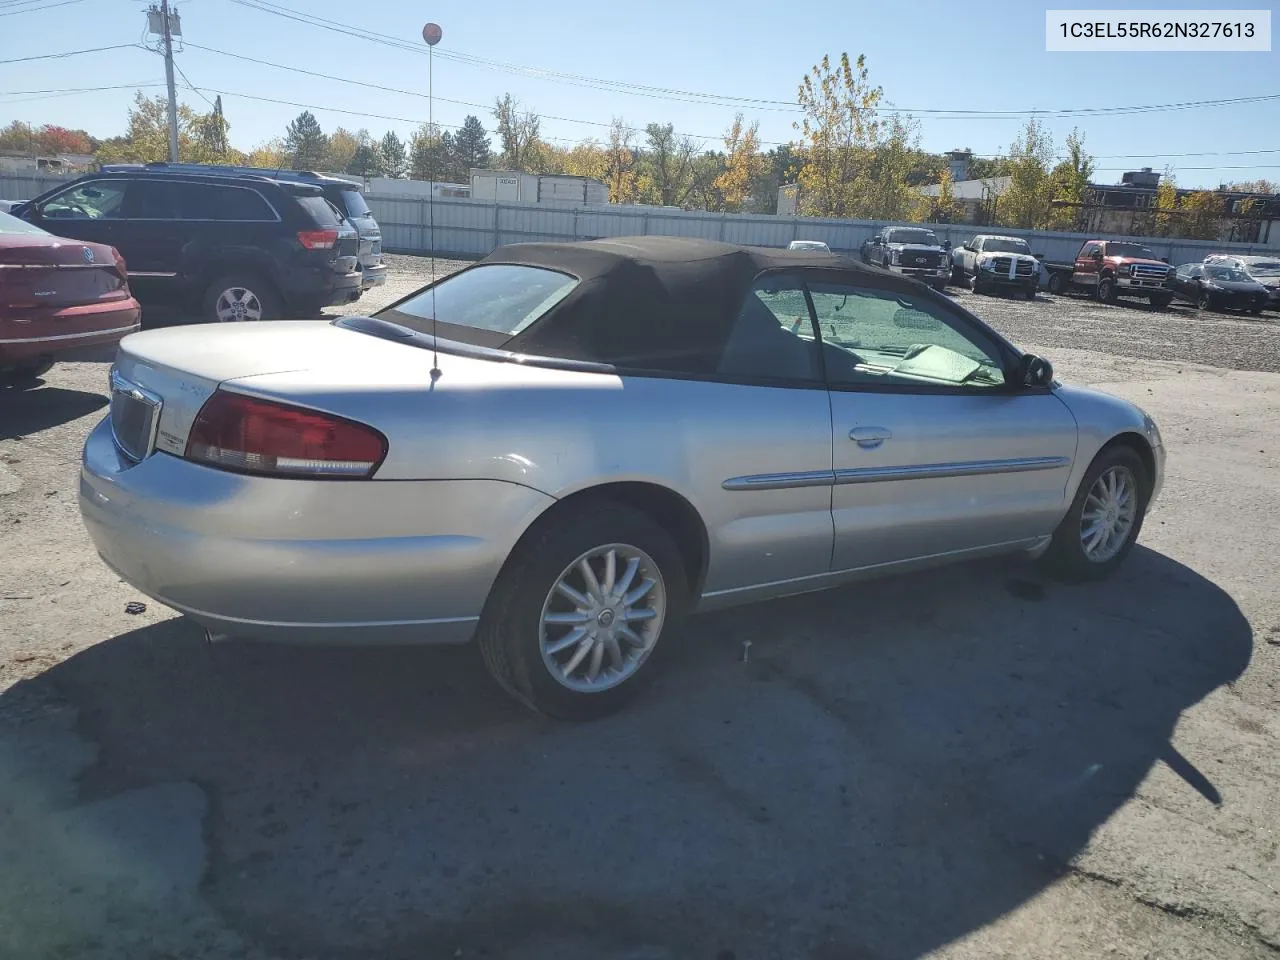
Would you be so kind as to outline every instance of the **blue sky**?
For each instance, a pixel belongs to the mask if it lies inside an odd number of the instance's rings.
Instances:
[[[825,53],[866,53],[871,74],[892,104],[914,110],[1016,111],[1137,105],[1280,94],[1280,52],[1079,54],[1045,52],[1044,4],[872,3],[793,5],[753,1],[646,0],[636,5],[568,0],[530,4],[510,0],[355,3],[350,0],[271,0],[277,5],[402,39],[416,48],[404,51],[303,24],[226,0],[187,0],[179,4],[187,47],[176,60],[192,85],[223,96],[233,144],[245,149],[280,134],[301,107],[246,99],[243,94],[332,108],[314,111],[327,132],[338,125],[407,134],[428,115],[426,97],[377,91],[246,62],[193,47],[195,43],[248,57],[426,94],[428,72],[419,31],[428,18],[443,24],[444,38],[435,62],[435,120],[452,125],[474,112],[491,128],[488,112],[444,99],[487,105],[506,91],[545,117],[543,135],[567,141],[604,133],[604,125],[618,115],[637,127],[658,120],[713,143],[733,119],[733,104],[697,102],[676,95],[642,96],[536,75],[509,65],[677,90],[777,101],[792,101],[800,78]],[[1074,124],[1084,132],[1104,182],[1118,180],[1122,169],[1173,166],[1180,186],[1259,178],[1280,179],[1280,99],[1259,103],[1121,116],[1046,119],[1059,147]],[[0,121],[53,122],[104,137],[122,131],[133,89],[101,89],[150,81],[163,92],[163,60],[140,49],[119,49],[53,61],[0,65]],[[0,3],[0,59],[140,41],[146,2],[119,0],[10,0]],[[1016,135],[1025,118],[947,119],[920,113],[921,146],[932,151],[967,145],[980,154],[998,155]],[[748,120],[759,120],[762,140],[793,139],[791,111],[742,105]],[[179,79],[180,98],[201,110],[206,104]],[[61,95],[14,93],[91,87],[91,92]],[[483,58],[497,66],[451,59],[457,55]]]

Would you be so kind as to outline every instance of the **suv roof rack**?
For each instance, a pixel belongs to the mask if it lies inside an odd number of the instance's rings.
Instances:
[[[359,182],[341,177],[335,177],[309,170],[296,170],[281,168],[262,168],[240,165],[227,165],[192,163],[172,163],[160,161],[141,164],[111,164],[100,167],[103,172],[145,171],[187,173],[230,176],[256,176],[279,180],[308,181],[322,182],[327,181],[338,181],[350,184],[358,189],[363,187]]]

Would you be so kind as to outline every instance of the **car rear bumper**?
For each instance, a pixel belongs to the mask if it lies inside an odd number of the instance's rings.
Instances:
[[[338,272],[327,266],[311,268],[301,268],[293,271],[283,279],[282,292],[289,307],[305,312],[332,305],[346,304],[358,300],[363,292],[362,273],[354,269],[347,272]]]
[[[0,361],[16,361],[33,357],[53,355],[69,350],[115,343],[140,328],[140,309],[136,299],[130,299],[68,307],[52,311],[40,311],[33,316],[11,315],[0,317]]]
[[[362,266],[361,272],[363,289],[368,289],[385,284],[387,279],[388,269],[386,265],[380,263],[372,266]]]
[[[527,487],[499,481],[316,481],[245,476],[208,468],[159,452],[134,465],[115,447],[108,418],[92,431],[83,450],[79,503],[86,528],[105,562],[136,589],[198,621],[213,633],[306,643],[462,643],[472,637],[487,595],[517,538],[553,499]]]

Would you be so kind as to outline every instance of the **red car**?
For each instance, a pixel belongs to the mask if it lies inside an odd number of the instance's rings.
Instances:
[[[59,237],[0,211],[0,386],[22,384],[36,379],[51,367],[58,354],[77,348],[115,343],[140,327],[140,306],[130,293],[124,261],[113,247],[104,244],[73,241]]]

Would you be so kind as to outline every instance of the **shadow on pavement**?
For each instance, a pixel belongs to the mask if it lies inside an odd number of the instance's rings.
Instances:
[[[36,386],[26,389],[0,388],[0,440],[30,435],[85,416],[104,407],[109,401],[104,395],[43,385],[45,381],[38,381]]]
[[[205,643],[196,626],[178,619],[117,636],[52,669],[40,678],[80,707],[80,731],[100,748],[79,782],[82,801],[167,782],[198,783],[208,797],[206,898],[246,941],[289,956],[557,958],[712,957],[916,958],[1001,916],[1050,885],[1162,759],[1206,802],[1222,802],[1215,784],[1168,743],[1179,714],[1246,669],[1251,652],[1251,627],[1225,592],[1175,561],[1141,548],[1107,584],[1070,587],[1041,581],[1025,566],[999,562],[953,568],[695,618],[685,629],[665,674],[641,701],[616,718],[578,727],[536,719],[508,701],[486,677],[474,648],[333,650]]]

